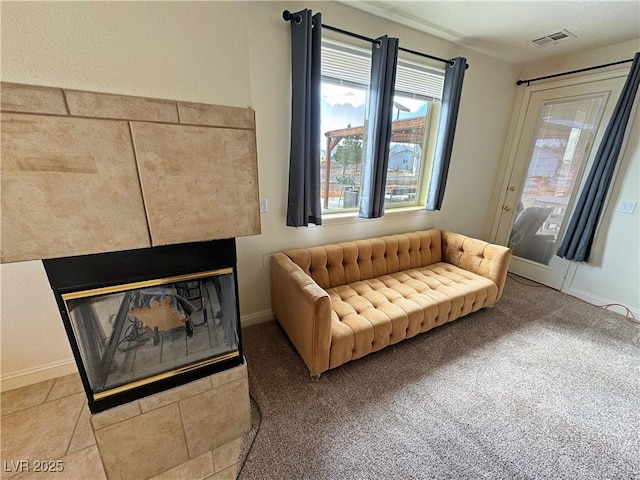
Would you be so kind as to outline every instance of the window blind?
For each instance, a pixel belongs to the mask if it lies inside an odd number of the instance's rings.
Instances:
[[[370,53],[333,44],[322,42],[322,64],[321,75],[324,82],[358,88],[367,88],[369,83],[370,69]],[[442,90],[444,78],[443,74],[420,66],[398,61],[395,88],[396,94],[422,100],[433,101],[439,101],[442,96]]]

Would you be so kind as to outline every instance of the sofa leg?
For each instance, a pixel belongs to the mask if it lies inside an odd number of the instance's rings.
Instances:
[[[319,381],[321,374],[313,375],[315,374],[310,374],[311,380],[316,382]]]

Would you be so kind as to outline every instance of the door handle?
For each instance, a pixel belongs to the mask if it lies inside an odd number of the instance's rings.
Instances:
[[[505,211],[507,211],[507,212],[511,210],[511,207],[507,205],[506,205],[501,208]]]

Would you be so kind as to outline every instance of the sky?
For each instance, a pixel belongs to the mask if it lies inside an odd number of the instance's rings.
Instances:
[[[345,128],[349,125],[356,127],[364,124],[364,110],[366,98],[366,91],[332,84],[322,83],[321,122],[321,129],[322,133],[333,130]],[[396,102],[409,110],[408,112],[401,111],[399,118],[407,118],[424,115],[426,114],[426,102],[407,98],[396,97]],[[394,118],[397,118],[398,111],[394,109]]]

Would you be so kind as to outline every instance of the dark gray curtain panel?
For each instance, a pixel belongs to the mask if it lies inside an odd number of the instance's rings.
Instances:
[[[457,57],[452,59],[453,65],[446,65],[445,71],[442,100],[437,137],[430,184],[427,199],[426,210],[440,210],[443,200],[453,146],[455,132],[465,71],[467,67],[466,57]]]
[[[359,218],[377,218],[384,215],[384,201],[390,145],[396,70],[399,42],[397,38],[391,38],[384,36],[377,39],[372,48],[370,88],[365,109],[365,152],[363,162],[363,173],[359,212]]]
[[[306,226],[310,223],[321,225],[320,180],[320,122],[321,44],[321,14],[312,15],[312,10],[305,9],[293,15],[300,15],[300,19],[291,21],[292,82],[291,87],[291,136],[287,217],[287,225],[297,227]]]
[[[587,179],[584,185],[557,254],[560,257],[581,262],[588,262],[597,226],[622,146],[633,105],[640,81],[640,52],[635,54],[631,69],[599,147]]]

